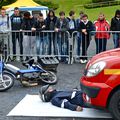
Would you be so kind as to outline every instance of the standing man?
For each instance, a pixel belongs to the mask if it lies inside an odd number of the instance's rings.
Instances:
[[[11,17],[11,27],[13,32],[12,33],[12,37],[13,51],[13,56],[14,54],[13,59],[14,61],[16,58],[15,54],[16,56],[16,44],[18,38],[18,41],[20,49],[20,56],[21,54],[20,58],[22,61],[23,49],[23,37],[22,32],[20,32],[22,28],[22,24],[23,20],[21,15],[20,14],[19,8],[17,7],[14,8],[14,13]]]
[[[82,48],[82,56],[80,60],[80,63],[86,63],[87,61],[87,50],[89,46],[90,42],[90,32],[94,30],[94,26],[92,22],[89,20],[88,19],[88,15],[86,14],[85,13],[82,17],[82,21],[80,23],[79,27],[79,31],[82,32],[82,42],[81,40]]]
[[[114,32],[116,31],[120,31],[120,10],[116,10],[115,16],[112,18],[111,23],[111,31],[113,31],[113,38],[114,44],[114,48],[116,48],[120,47],[120,42],[119,44],[120,40],[120,32]]]
[[[107,40],[110,38],[109,32],[107,31],[110,31],[110,27],[109,23],[105,18],[105,16],[102,12],[101,14],[100,12],[98,20],[94,22],[94,24],[96,32],[95,36],[96,48],[96,54],[100,53],[101,52],[106,51]]]
[[[10,19],[9,18],[6,14],[6,10],[3,8],[1,9],[0,22],[0,52],[3,52],[3,50],[6,44],[6,47],[8,47],[8,32],[12,29],[10,28],[11,26]]]
[[[59,52],[62,57],[61,58],[61,62],[66,62],[66,57],[68,54],[68,33],[67,35],[66,31],[69,30],[69,22],[67,18],[65,16],[65,12],[63,11],[62,10],[59,14],[60,17],[61,18],[57,19],[55,27],[55,32],[60,32],[58,33],[59,37],[57,40]]]
[[[80,50],[82,37],[81,32],[77,32],[77,54],[79,59],[80,54]],[[81,10],[79,15],[81,16],[77,19],[76,20],[76,24],[77,30],[78,30],[80,23],[82,19],[82,17],[84,14],[83,10],[82,12]]]
[[[36,28],[35,27],[36,23],[36,19],[32,16],[31,16],[30,12],[25,12],[24,15],[22,27],[23,30],[25,30],[24,37],[24,53],[26,56],[26,60],[30,59],[29,58],[29,56],[34,55],[36,52],[35,48],[36,46],[36,36],[35,38],[36,32],[35,34]]]
[[[45,33],[40,31],[46,30],[46,26],[45,21],[43,17],[43,15],[40,11],[35,27],[36,31],[36,49],[37,55],[45,55],[48,50],[47,47],[47,36],[46,38],[47,34]]]

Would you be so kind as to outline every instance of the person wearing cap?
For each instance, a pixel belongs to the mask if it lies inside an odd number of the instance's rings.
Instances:
[[[78,89],[74,89],[71,91],[59,91],[55,89],[54,90],[51,86],[50,88],[49,85],[47,85],[42,87],[41,88],[39,92],[40,96],[40,98],[41,98],[43,102],[50,102],[55,106],[67,109],[74,111],[82,111],[83,109],[83,107],[87,107],[84,102],[83,98],[83,94],[82,91],[76,90]]]

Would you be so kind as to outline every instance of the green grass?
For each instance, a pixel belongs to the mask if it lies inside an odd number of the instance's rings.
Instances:
[[[55,11],[58,17],[59,12],[62,10],[66,12],[66,15],[67,17],[70,10],[75,10],[76,14],[76,18],[79,17],[79,12],[82,11],[83,11],[88,14],[89,18],[89,19],[93,21],[97,19],[100,12],[103,12],[105,15],[108,21],[110,21],[113,16],[114,16],[116,9],[120,9],[120,5],[116,6],[105,7],[99,8],[90,9],[86,9],[80,5],[83,5],[91,2],[91,0],[45,0],[47,1],[51,1],[55,3],[59,4],[59,8]],[[35,1],[37,0],[33,0]]]

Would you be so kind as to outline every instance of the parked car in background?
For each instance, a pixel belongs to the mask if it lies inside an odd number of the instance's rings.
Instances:
[[[93,57],[87,64],[85,69],[84,74],[80,81],[81,85],[81,88],[84,93],[84,95],[83,96],[86,103],[91,106],[91,105],[97,107],[107,109],[111,112],[113,116],[116,120],[120,120],[120,48],[116,49],[110,50],[109,51],[103,52]]]

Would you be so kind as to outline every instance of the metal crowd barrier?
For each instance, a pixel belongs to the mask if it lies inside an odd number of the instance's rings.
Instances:
[[[70,46],[69,41],[70,35],[68,31],[64,32],[45,31],[40,32],[32,31],[9,31],[10,39],[8,40],[7,51],[7,60],[10,59],[16,59],[20,60],[21,58],[25,60],[26,58],[31,57],[46,57],[55,56],[61,61],[67,61],[69,64],[70,59],[69,56],[69,50]]]
[[[64,32],[44,31],[40,32],[33,31],[35,32],[27,31],[11,31],[7,32],[0,32],[0,40],[3,39],[6,45],[5,54],[7,53],[7,60],[12,59],[21,59],[21,58],[25,60],[28,57],[38,57],[55,56],[61,61],[67,60],[68,63],[71,64],[75,61],[79,63],[80,59],[88,59],[97,54],[96,46],[97,45],[101,44],[101,43],[97,42],[99,43],[96,44],[96,35],[98,34],[102,35],[103,33],[111,35],[110,36],[110,37],[106,44],[106,50],[112,49],[115,48],[115,44],[116,44],[113,38],[115,39],[115,35],[117,34],[120,41],[120,31],[107,31],[109,32],[103,31],[92,31],[88,36],[88,37],[82,35],[82,33],[80,33],[77,31],[72,32],[72,34],[69,32],[68,31]],[[105,46],[102,42],[102,44],[102,47]],[[6,43],[6,38],[9,41],[7,42]],[[100,39],[97,40],[100,41],[102,39],[98,40]],[[101,52],[103,51],[98,51]]]
[[[72,64],[74,60],[75,61],[81,61],[79,60],[85,57],[87,57],[87,59],[89,59],[95,55],[101,52],[112,49],[120,47],[120,31],[94,31],[90,32],[88,38],[83,36],[82,33],[77,32],[79,31],[74,31],[72,34],[72,58],[71,56],[72,60]],[[113,39],[117,39],[116,36],[116,34],[119,40],[119,42],[118,40],[119,44],[117,47],[116,44],[117,44],[115,40]],[[107,36],[108,38],[105,40],[104,37],[106,37],[106,34],[110,36],[109,37]],[[105,43],[101,42],[101,40],[105,41],[108,41]],[[96,40],[96,35],[98,35],[97,38],[98,36],[98,40]],[[82,49],[85,49],[85,53],[83,56],[84,50]],[[86,39],[89,39],[89,42],[87,43],[88,40]],[[101,46],[102,46],[102,48],[98,47]],[[106,49],[104,48],[106,45]],[[101,51],[98,49],[102,49]]]

